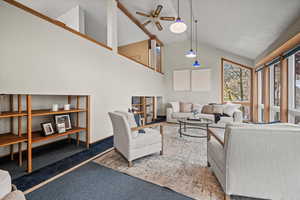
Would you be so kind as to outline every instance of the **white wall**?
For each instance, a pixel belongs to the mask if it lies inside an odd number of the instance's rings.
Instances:
[[[192,63],[194,62],[194,59],[190,59],[185,57],[186,52],[190,49],[189,45],[189,41],[181,42],[165,45],[165,55],[164,64],[165,68],[166,88],[166,97],[163,102],[182,101],[199,103],[203,104],[213,102],[221,102],[221,58],[223,57],[242,64],[249,66],[253,66],[253,61],[233,54],[204,44],[199,44],[198,50],[200,58],[201,67],[197,68],[192,67]],[[198,70],[203,68],[207,69],[207,68],[211,69],[211,90],[208,92],[175,91],[173,89],[173,71],[186,69],[193,70],[193,69]]]
[[[85,23],[84,12],[77,4],[77,6],[71,9],[70,10],[59,17],[56,19],[62,22],[67,25],[67,26],[84,34],[85,32]]]
[[[118,55],[87,40],[14,7],[0,0],[0,25],[1,29],[0,46],[0,93],[59,94],[91,94],[91,141],[93,142],[108,136],[112,135],[112,127],[107,112],[121,109],[125,110],[130,107],[131,101],[131,96],[164,96],[164,77],[160,74],[144,67],[132,61]]]
[[[287,41],[293,37],[297,34],[300,33],[300,18],[297,19],[297,20],[288,27],[288,29],[284,30],[282,34],[280,35],[278,39],[273,42],[270,46],[266,48],[266,50],[259,55],[255,60],[255,63],[257,63],[266,56],[276,49],[282,45]]]

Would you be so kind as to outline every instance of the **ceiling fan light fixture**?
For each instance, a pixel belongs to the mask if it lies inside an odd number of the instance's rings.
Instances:
[[[186,24],[183,22],[184,21],[180,19],[182,18],[177,18],[175,22],[172,24],[171,24],[170,28],[171,32],[178,34],[185,32],[187,28]]]
[[[193,50],[192,48],[191,50],[189,50],[187,54],[185,56],[188,58],[195,58],[196,56],[196,54]]]
[[[195,60],[195,62],[193,64],[194,67],[200,67],[200,62],[197,60]]]

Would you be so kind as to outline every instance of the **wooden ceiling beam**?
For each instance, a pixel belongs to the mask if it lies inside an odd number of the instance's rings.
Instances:
[[[164,46],[163,45],[162,41],[159,40],[156,35],[153,34],[145,28],[142,24],[134,15],[130,13],[128,9],[118,0],[116,0],[117,4],[117,6],[127,17],[143,31],[150,39],[153,39],[157,41],[160,45],[160,46]]]
[[[300,44],[300,33],[299,33],[287,41],[282,45],[278,48],[273,51],[258,62],[255,66],[257,68],[268,63],[269,62],[277,58],[278,57],[282,56],[282,54],[286,52]]]

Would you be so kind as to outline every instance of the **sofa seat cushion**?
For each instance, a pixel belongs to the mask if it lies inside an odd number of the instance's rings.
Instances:
[[[129,147],[135,149],[139,148],[143,148],[150,145],[154,144],[161,143],[161,136],[159,131],[155,129],[147,128],[143,130],[145,130],[145,134],[139,134],[135,137],[133,139],[131,145],[133,146]]]
[[[214,115],[212,114],[207,114],[201,113],[196,115],[198,116],[198,117],[212,120],[213,122],[214,120]]]
[[[222,123],[226,124],[229,123],[233,123],[234,121],[232,117],[221,117],[220,121],[217,123]]]
[[[172,117],[177,119],[184,118],[194,117],[194,114],[190,112],[189,113],[179,112],[174,112],[173,114],[172,112]]]
[[[211,138],[207,145],[209,157],[215,162],[221,172],[225,173],[225,154],[223,146],[214,138],[212,136]]]
[[[11,182],[11,178],[8,172],[3,170],[0,170],[0,199],[4,198],[5,196],[11,192],[12,188]]]

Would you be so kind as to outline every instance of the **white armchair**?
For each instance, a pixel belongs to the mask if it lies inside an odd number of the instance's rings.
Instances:
[[[291,124],[253,125],[255,124],[234,124],[226,126],[224,143],[220,142],[216,135],[212,134],[208,143],[208,160],[209,164],[219,181],[226,195],[226,199],[230,199],[230,195],[236,195],[257,198],[277,200],[286,199],[294,200],[299,199],[300,193],[300,175],[299,171],[300,165],[300,158],[299,154],[300,148],[300,130],[299,126]]]
[[[10,175],[7,171],[1,170],[0,171],[0,200],[26,200],[24,195],[23,192],[19,191],[15,186],[11,184],[11,179]]]
[[[130,127],[128,120],[122,113],[118,112],[108,112],[112,122],[114,135],[114,146],[117,151],[127,159],[129,167],[133,166],[132,165],[132,161],[138,158],[158,152],[162,155],[163,153],[163,123],[159,123],[137,127]],[[138,133],[139,129],[144,129],[145,133]],[[152,127],[157,127],[160,126],[160,132]]]

